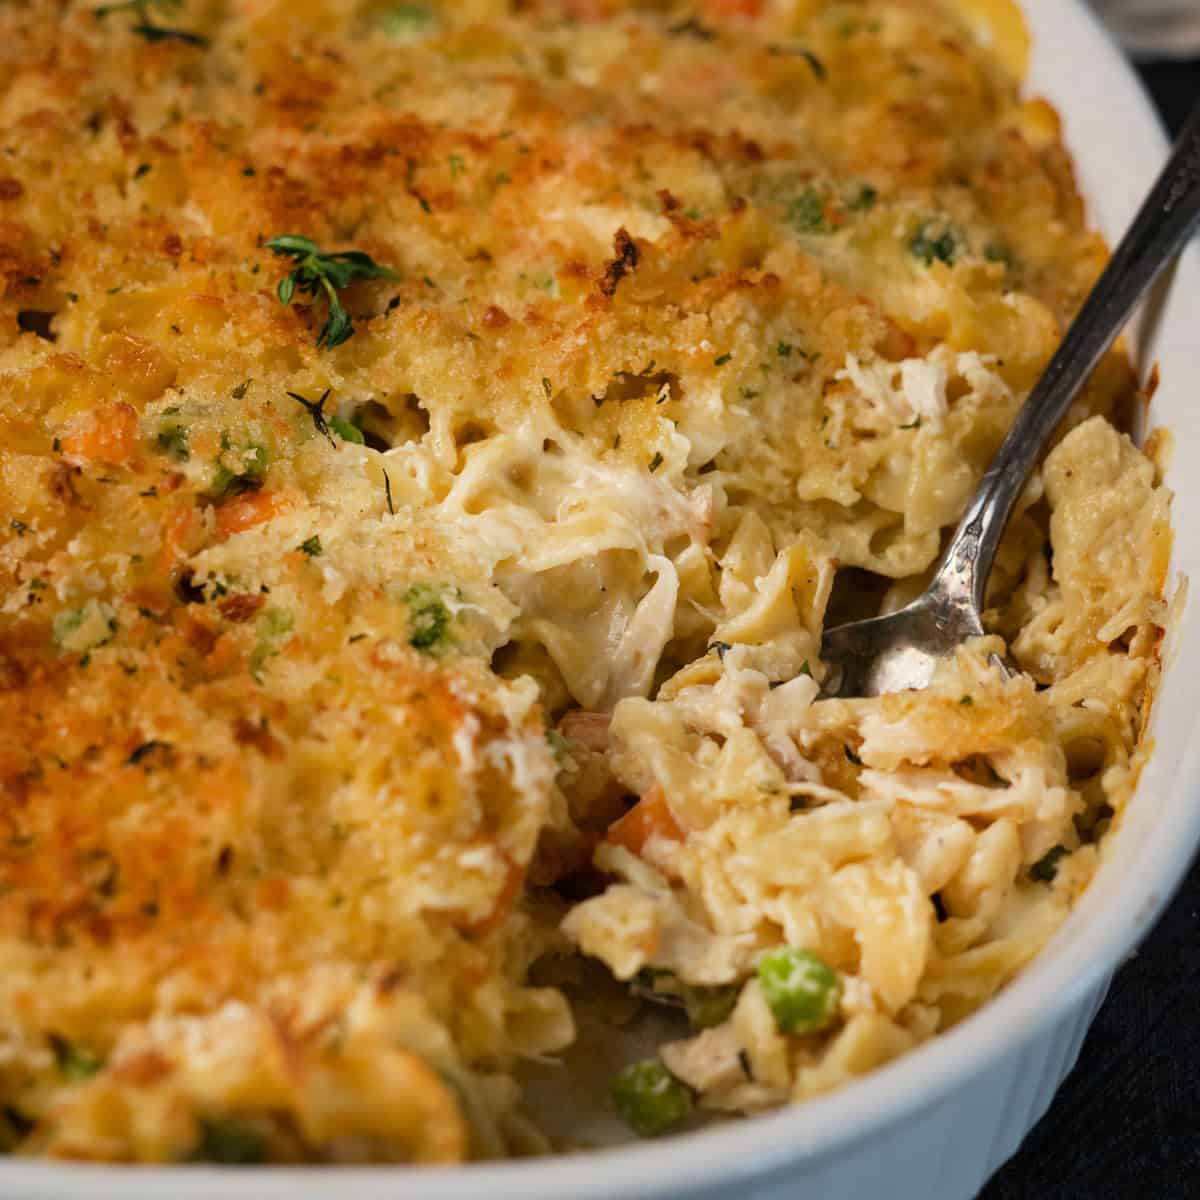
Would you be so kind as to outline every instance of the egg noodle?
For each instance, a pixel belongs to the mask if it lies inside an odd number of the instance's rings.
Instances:
[[[905,603],[919,592],[968,497],[1107,256],[1085,219],[1053,110],[1018,93],[1027,35],[1008,0],[463,0],[439,4],[360,0],[9,0],[0,14],[0,1147],[19,1154],[139,1161],[447,1162],[550,1148],[522,1111],[514,1069],[572,1043],[571,971],[601,972],[615,992],[681,1001],[693,1018],[618,1090],[617,1105],[646,1133],[695,1108],[742,1114],[827,1091],[910,1049],[978,1008],[1040,950],[1087,883],[1136,780],[1162,625],[1170,537],[1160,435],[1139,451],[1127,434],[1142,396],[1124,353],[1107,356],[1022,496],[996,561],[982,638],[944,663],[928,691],[857,700],[819,700],[821,629]]]

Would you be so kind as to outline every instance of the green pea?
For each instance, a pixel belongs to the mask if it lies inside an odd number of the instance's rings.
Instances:
[[[266,1144],[263,1135],[257,1127],[242,1119],[234,1117],[215,1118],[200,1119],[200,1137],[193,1151],[192,1160],[232,1165],[244,1165],[261,1163],[266,1155]]]
[[[842,986],[838,974],[814,953],[794,947],[783,947],[766,953],[758,962],[758,977],[765,998],[781,1030],[787,1033],[807,1034],[824,1030],[836,1016]]]
[[[379,24],[386,33],[402,39],[408,39],[420,36],[436,24],[436,15],[427,5],[416,3],[398,3],[385,11],[380,15]]]
[[[329,427],[345,442],[357,444],[365,444],[364,432],[351,422],[336,416],[331,416],[328,420]]]
[[[675,1078],[659,1059],[648,1059],[628,1065],[616,1075],[611,1084],[611,1094],[619,1114],[638,1135],[644,1137],[656,1136],[687,1117],[693,1110],[692,1092],[682,1082]]]

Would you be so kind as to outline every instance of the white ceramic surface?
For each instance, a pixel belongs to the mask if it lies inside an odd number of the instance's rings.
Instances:
[[[839,1092],[794,1109],[696,1134],[583,1156],[435,1171],[371,1168],[256,1169],[79,1167],[0,1158],[0,1200],[307,1200],[342,1195],[358,1200],[626,1200],[773,1200],[807,1195],[827,1200],[969,1200],[1019,1145],[1069,1071],[1114,970],[1147,932],[1182,877],[1200,839],[1200,601],[1194,601],[1172,639],[1170,667],[1152,719],[1156,752],[1114,844],[1114,853],[1051,946],[1018,980],[980,1013],[903,1059]],[[1164,137],[1136,78],[1080,0],[1033,0],[1027,5],[1036,43],[1031,88],[1050,97],[1063,115],[1093,219],[1114,240],[1127,224],[1165,155]],[[1150,419],[1173,429],[1178,453],[1169,481],[1175,492],[1175,568],[1200,581],[1200,471],[1188,470],[1200,452],[1200,248],[1194,245],[1176,271],[1153,330],[1139,340],[1143,367],[1158,359],[1163,379]]]

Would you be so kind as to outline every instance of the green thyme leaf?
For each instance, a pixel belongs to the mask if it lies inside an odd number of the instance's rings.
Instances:
[[[85,1048],[75,1045],[60,1035],[51,1033],[48,1038],[59,1069],[68,1079],[79,1080],[86,1079],[101,1070],[104,1065],[103,1059]]]
[[[285,234],[269,239],[264,245],[275,254],[293,259],[297,265],[277,286],[277,296],[282,304],[289,305],[297,293],[315,298],[323,292],[327,299],[328,315],[315,343],[319,347],[334,348],[349,339],[355,333],[352,320],[342,305],[338,293],[356,280],[399,278],[394,271],[377,263],[368,255],[360,251],[325,253],[310,239],[301,235]]]
[[[129,30],[151,43],[158,43],[172,40],[203,48],[209,45],[208,39],[190,31],[155,24],[151,15],[151,8],[163,11],[177,11],[182,8],[182,0],[119,0],[119,2],[101,6],[92,11],[99,21],[114,13],[129,12],[135,19]]]

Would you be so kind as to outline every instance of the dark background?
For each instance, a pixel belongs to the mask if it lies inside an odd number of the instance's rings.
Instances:
[[[1147,941],[1118,974],[1085,1043],[1078,1062],[1049,1111],[1019,1151],[980,1194],[979,1200],[1107,1200],[1146,1196],[1159,1200],[1200,1199],[1200,864]],[[1169,127],[1177,132],[1191,106],[1200,100],[1200,65],[1200,61],[1143,65],[1139,69]]]

